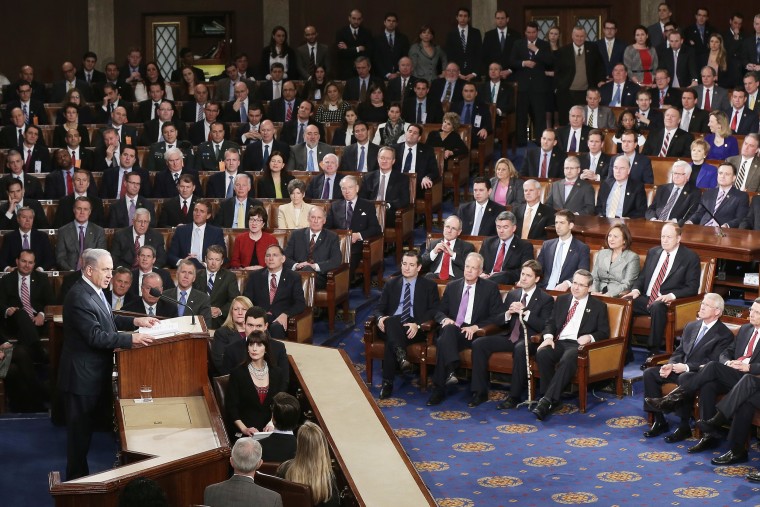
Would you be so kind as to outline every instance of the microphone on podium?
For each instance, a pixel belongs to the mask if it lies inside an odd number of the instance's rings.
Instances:
[[[164,294],[154,287],[150,289],[149,293],[151,296],[160,298],[174,303],[183,306],[190,312],[192,319],[190,324],[195,325],[195,315],[193,309],[188,305],[170,297]]]

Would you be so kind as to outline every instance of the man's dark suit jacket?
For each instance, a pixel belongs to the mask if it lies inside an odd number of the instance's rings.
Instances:
[[[633,180],[643,184],[654,184],[654,177],[651,162],[648,157],[643,155],[640,153],[635,153],[629,176],[629,180]],[[614,160],[618,157],[613,157],[610,163],[610,169],[608,173],[608,180],[614,180],[614,172],[612,169],[614,166]],[[622,154],[617,156],[623,156]]]
[[[697,64],[694,51],[689,45],[683,44],[678,53],[677,69],[674,69],[675,60],[674,59],[674,51],[669,48],[663,48],[658,53],[658,66],[667,70],[671,78],[671,85],[673,84],[677,75],[679,87],[687,87],[693,85],[692,81],[699,78],[699,74],[700,70]]]
[[[580,323],[578,331],[578,336],[589,334],[597,341],[608,339],[610,332],[607,308],[605,304],[589,294],[586,304],[586,309]],[[571,304],[574,298],[571,294],[564,294],[557,297],[551,318],[547,321],[542,334],[550,334],[557,338],[565,324]]]
[[[737,359],[742,357],[755,330],[753,326],[749,323],[743,325],[740,329],[734,341],[725,349],[721,353],[718,361],[722,364],[728,361]],[[755,376],[760,375],[760,351],[760,347],[755,346],[754,351],[750,359],[749,368],[749,374]]]
[[[674,258],[670,259],[671,267],[667,277],[663,280],[659,290],[659,294],[674,294],[676,298],[696,295],[699,289],[700,279],[700,258],[695,252],[681,244]],[[658,276],[655,272],[663,248],[658,246],[652,248],[648,251],[644,266],[632,289],[638,289],[641,295],[646,297],[646,291],[650,284],[653,276]]]
[[[75,201],[73,194],[62,197],[59,201],[53,224],[53,228],[59,228],[74,220],[73,207]],[[98,197],[88,195],[91,201],[92,209],[90,216],[90,221],[102,227],[106,227],[106,222],[102,200]]]
[[[182,212],[182,199],[178,196],[164,201],[158,223],[158,228],[175,227],[181,224],[192,223],[193,211],[197,200],[194,196],[189,203],[187,215]]]
[[[272,101],[268,104],[266,118],[276,123],[285,123],[287,115],[287,102],[282,97]],[[301,97],[295,97],[293,100],[293,109],[291,115],[291,120],[296,117],[297,111],[302,101]]]
[[[589,270],[590,262],[590,250],[588,246],[573,236],[560,273],[558,283],[568,280],[572,280],[573,274],[579,269]],[[539,254],[537,260],[544,269],[544,275],[539,281],[538,286],[545,289],[552,274],[554,259],[558,243],[558,237],[547,241],[545,241]]]
[[[111,114],[107,109],[103,109],[102,104],[102,96],[98,100],[99,104],[95,106],[95,122],[110,125],[111,121]],[[134,111],[133,103],[129,102],[124,99],[120,99],[117,103],[113,104],[115,109],[117,107],[123,107],[126,109],[128,122],[133,121]]]
[[[102,181],[99,187],[99,196],[103,199],[115,199],[117,195],[119,180],[120,167],[106,169],[103,173]],[[147,197],[151,195],[151,191],[150,178],[147,170],[134,166],[130,170],[140,175],[141,179],[141,183],[139,193],[140,196]]]
[[[284,313],[289,316],[299,315],[306,307],[302,284],[300,275],[286,269],[282,269],[274,299],[270,304],[270,273],[268,269],[261,269],[250,274],[242,295],[249,297],[253,304],[267,310],[267,320],[270,324],[280,315]]]
[[[291,434],[277,433],[272,433],[266,438],[260,440],[262,450],[261,459],[267,462],[278,463],[282,463],[294,458],[296,453],[296,436]]]
[[[29,245],[35,256],[35,268],[42,267],[47,271],[51,270],[55,267],[56,259],[49,239],[49,235],[32,228],[29,232]],[[4,269],[8,266],[15,267],[17,258],[22,248],[23,240],[21,235],[18,230],[4,235],[2,245],[0,248],[0,270]]]
[[[310,68],[314,61],[311,56],[308,44],[304,44],[295,48],[296,67],[298,70],[297,75],[291,78],[296,79],[307,80],[310,76]],[[331,77],[334,73],[331,64],[330,50],[327,44],[316,43],[315,55],[316,61],[316,66],[320,66],[324,68]]]
[[[474,134],[481,129],[485,129],[489,134],[493,132],[492,119],[489,105],[485,102],[476,98],[471,107],[471,124],[473,127]],[[464,113],[465,101],[452,101],[450,108],[450,111],[458,114],[464,124]],[[477,116],[480,116],[480,121],[479,125],[475,125]]]
[[[92,74],[90,84],[97,83],[106,83],[106,74],[96,69],[92,69],[91,74]],[[79,68],[76,73],[76,78],[82,80],[86,82],[86,76],[84,68]]]
[[[66,186],[64,172],[60,169],[56,169],[47,175],[45,179],[45,199],[60,199],[67,195],[66,192]],[[93,177],[90,173],[90,184],[88,188],[88,195],[92,194],[97,196],[97,186]],[[28,190],[25,190],[25,196],[29,196]],[[83,150],[86,154],[91,152]]]
[[[493,201],[489,199],[478,231],[478,236],[492,236],[496,234],[496,227],[495,222],[496,218],[505,208]],[[475,219],[476,205],[475,201],[460,204],[456,214],[462,222],[462,233],[470,236]]]
[[[712,35],[718,33],[717,30],[706,22],[703,28],[704,34],[704,40],[701,36],[698,27],[695,23],[685,28],[683,33],[684,41],[684,45],[688,45],[693,49],[695,54],[696,64],[699,69],[706,65],[709,53],[709,41]]]
[[[177,196],[178,192],[173,175],[170,170],[166,169],[156,173],[152,193],[152,198],[169,198]],[[190,167],[184,167],[179,175],[188,175],[192,177],[195,185],[194,195],[199,196],[202,194],[202,187],[200,183],[198,173]]]
[[[20,144],[18,141],[18,128],[13,125],[8,125],[3,127],[0,131],[0,148],[7,149],[18,149]]]
[[[417,196],[424,195],[424,189],[420,186],[423,178],[427,176],[431,181],[436,182],[440,180],[440,175],[437,162],[434,151],[423,144],[418,143],[413,149],[416,153],[414,171],[417,175]],[[404,155],[408,151],[409,147],[404,143],[398,143],[395,147],[395,156],[394,171],[403,172]]]
[[[746,216],[741,222],[739,227],[743,229],[756,230],[760,229],[760,198],[757,196],[753,197],[749,211]]]
[[[652,132],[653,131],[664,128],[664,117],[660,110],[656,108],[653,101],[651,106],[647,114],[647,119],[651,122],[647,125],[642,122],[637,121],[637,125],[640,130]],[[634,114],[641,111],[639,109],[633,110]]]
[[[439,307],[440,302],[436,283],[429,279],[417,275],[415,284],[414,297],[412,303],[412,310],[411,321],[420,324],[433,319]],[[393,316],[402,300],[402,291],[405,280],[403,276],[395,276],[386,282],[382,292],[380,301],[372,314],[378,319],[384,316]]]
[[[695,107],[692,112],[688,128],[688,133],[709,133],[709,129],[707,125],[709,120],[709,113],[699,108]],[[682,113],[683,116],[683,110]]]
[[[372,70],[375,75],[381,79],[385,80],[387,74],[398,72],[398,62],[401,57],[407,56],[410,45],[408,37],[404,34],[396,30],[393,35],[393,47],[389,45],[385,30],[383,30],[380,34],[375,37],[372,54]]]
[[[50,102],[55,103],[62,103],[66,96],[68,85],[67,81],[63,80],[53,82],[50,95]],[[84,79],[75,78],[75,87],[80,93],[82,101],[85,102],[91,100],[90,86],[88,84]]]
[[[626,80],[623,86],[621,94],[621,107],[636,107],[636,94],[639,90],[639,86],[629,80]],[[601,99],[601,105],[609,106],[613,98],[616,85],[612,80],[602,86],[600,89]]]
[[[451,278],[462,278],[463,276],[465,259],[469,253],[475,252],[474,246],[470,243],[458,237],[454,244],[453,248],[456,258],[452,259],[452,268],[450,274]],[[443,254],[438,254],[434,261],[430,259],[430,252],[442,241],[446,241],[443,239],[438,239],[431,243],[430,247],[422,256],[422,267],[424,271],[431,273],[437,272],[444,256]]]
[[[31,160],[29,163],[29,168],[28,172],[36,172],[37,165],[39,164],[39,172],[46,173],[50,172],[52,169],[52,164],[49,150],[41,139],[32,149]],[[22,145],[18,148],[22,153],[22,160],[25,162],[27,158],[28,148]]]
[[[666,218],[668,220],[676,219],[677,221],[686,220],[688,214],[695,210],[701,196],[701,192],[688,181],[681,190],[670,212]],[[669,183],[665,185],[658,186],[652,203],[648,208],[645,214],[646,220],[656,219],[665,208],[673,190],[673,184]]]
[[[743,109],[735,130],[734,133],[738,135],[746,135],[750,133],[758,133],[759,118],[758,115],[755,111],[749,109],[747,104]],[[734,112],[733,108],[730,108],[725,111],[728,117],[729,125],[731,124]]]
[[[387,228],[395,227],[395,212],[399,209],[410,205],[409,184],[408,178],[396,171],[391,170],[386,177],[388,179],[385,193],[386,213],[386,219],[385,223]],[[360,196],[369,201],[373,201],[377,200],[379,186],[382,173],[379,169],[368,173],[364,176],[360,191]]]
[[[439,104],[443,101],[444,93],[447,86],[447,80],[443,77],[434,79],[431,83],[429,92],[426,98],[439,102]],[[457,79],[454,86],[449,103],[450,102],[459,101],[463,100],[462,95],[462,89],[467,82],[462,79]],[[427,119],[425,123],[432,123],[431,119]],[[414,107],[416,111],[416,103]]]
[[[279,141],[290,146],[297,145],[298,132],[300,124],[294,116],[290,122],[283,123],[280,133],[278,137]],[[307,125],[315,125],[319,129],[320,139],[324,143],[326,138],[325,135],[324,127],[321,123],[317,122],[312,118],[310,118]],[[305,143],[305,136],[304,141]]]
[[[337,30],[335,38],[335,43],[336,47],[340,42],[346,43],[347,49],[337,49],[337,68],[333,73],[338,79],[347,80],[355,75],[354,60],[360,56],[370,57],[371,55],[374,41],[371,32],[365,27],[360,25],[357,30],[357,36],[354,38],[350,25],[346,25]],[[361,52],[356,49],[362,45],[365,49]]]
[[[119,68],[119,80],[128,80],[131,76],[130,68],[129,64],[125,64]],[[147,76],[146,64],[141,62],[138,68],[141,78],[145,79]]]
[[[208,178],[207,185],[206,197],[211,198],[217,198],[221,199],[226,198],[227,187],[229,180],[229,174],[225,171],[217,171]],[[255,195],[255,189],[251,178],[251,189],[248,196],[252,197]],[[238,174],[244,174],[240,167]]]
[[[702,326],[702,320],[697,320],[688,323],[684,329],[679,345],[668,360],[669,364],[683,363],[688,365],[691,372],[697,372],[700,367],[711,361],[717,361],[723,351],[730,347],[734,339],[733,333],[724,323],[719,320],[706,332],[698,344],[694,344]]]
[[[501,111],[504,115],[511,111],[515,110],[516,105],[514,102],[512,87],[507,84],[508,80],[501,80],[497,94],[493,103],[496,104],[497,109]],[[491,81],[486,81],[478,86],[478,95],[485,103],[491,103]]]
[[[209,301],[209,296],[203,291],[191,288],[186,297],[186,303],[190,310],[184,308],[183,316],[189,316],[191,313],[197,316],[202,316],[206,323],[210,324],[212,320],[211,315],[211,309]],[[164,292],[167,296],[178,301],[181,299],[180,290],[177,286],[176,288],[167,288]],[[178,316],[180,306],[176,304]]]
[[[346,80],[343,93],[343,99],[347,101],[360,101],[361,93],[361,80],[357,75]],[[372,85],[378,85],[384,89],[384,81],[374,76],[370,75],[367,79],[367,95],[369,94],[369,90]]]
[[[263,144],[260,140],[256,140],[247,144],[241,162],[241,169],[244,171],[263,171],[269,159],[264,160]],[[270,157],[272,153],[279,152],[283,154],[284,162],[287,163],[290,152],[290,146],[285,142],[273,138],[271,149],[269,153]]]
[[[126,124],[124,124],[117,128],[119,134],[120,142],[120,149],[125,146],[137,146],[139,141],[139,135],[136,127]],[[105,150],[103,132],[107,126],[92,134],[91,145],[95,147],[96,164],[101,164],[104,169],[105,166]],[[135,165],[139,166],[139,161],[135,161]],[[118,166],[118,159],[115,161]]]
[[[566,154],[569,152],[569,139],[571,128],[568,124],[568,126],[561,127],[555,131],[557,142],[556,148]],[[575,152],[588,152],[588,133],[590,132],[591,128],[586,125],[582,125],[580,135],[576,137],[576,147]]]
[[[144,168],[149,171],[153,172],[158,171],[163,171],[167,169],[167,165],[164,156],[166,152],[168,143],[166,141],[151,143],[149,151],[144,160]],[[189,141],[178,141],[173,143],[173,147],[181,150],[183,157],[184,166],[191,168],[195,166],[193,147]]]
[[[725,224],[732,228],[737,228],[748,213],[749,207],[749,199],[747,193],[732,186],[728,193],[717,210],[715,208],[719,192],[719,188],[714,188],[706,190],[701,197],[701,204],[688,219],[691,223],[704,225],[712,219],[705,209],[710,210],[713,214],[716,220],[721,226]]]
[[[525,321],[529,335],[533,335],[540,334],[551,317],[555,303],[554,298],[541,289],[537,287],[526,305],[526,310],[530,311],[528,318]],[[507,311],[512,303],[521,301],[522,295],[522,289],[516,288],[507,293],[502,309],[502,315]],[[510,336],[514,326],[520,326],[517,314],[513,314],[509,321],[504,323],[499,334],[502,336]]]
[[[188,129],[188,140],[192,145],[197,146],[208,140],[205,129],[205,122],[203,121],[192,123]],[[229,125],[224,124],[224,139],[226,140],[230,139],[231,134]],[[193,121],[184,120],[189,124]]]
[[[620,38],[616,37],[613,44],[611,57],[608,56],[607,49],[607,44],[604,38],[599,39],[595,43],[602,59],[603,67],[604,65],[605,76],[611,77],[614,66],[619,63],[623,63],[623,59],[626,45]]]
[[[112,239],[110,251],[112,255],[114,266],[121,266],[131,268],[135,260],[133,227],[125,227],[115,232]],[[155,266],[162,269],[166,264],[166,254],[164,238],[160,232],[149,228],[145,234],[144,245],[154,247],[156,251],[156,257]]]
[[[143,131],[141,139],[137,142],[142,146],[149,146],[158,141],[160,132],[159,125],[159,119],[153,119],[143,123]],[[188,137],[186,124],[182,121],[178,119],[173,119],[172,122],[176,128],[179,141],[187,140]]]
[[[197,147],[197,154],[195,158],[195,170],[200,171],[218,171],[220,167],[220,162],[224,163],[224,154],[227,149],[240,149],[239,145],[232,141],[225,140],[221,143],[220,150],[219,159],[217,159],[215,151],[214,143],[210,141],[204,141]]]
[[[358,143],[354,143],[344,149],[341,158],[338,170],[342,172],[345,171],[357,171],[360,151]],[[368,172],[373,172],[378,170],[378,159],[377,161],[379,147],[371,142],[368,142],[366,146],[365,155],[365,160],[364,169]]]
[[[539,203],[536,213],[531,223],[531,227],[528,235],[528,239],[544,239],[547,237],[546,228],[554,225],[555,215],[555,210],[543,203]],[[527,203],[522,203],[513,207],[512,211],[515,215],[517,228],[515,234],[517,237],[521,237],[522,231],[522,226],[525,215],[525,211],[527,207]]]
[[[54,295],[52,285],[46,274],[33,270],[30,276],[29,287],[30,303],[35,312],[42,312],[46,306],[54,303]],[[19,274],[17,269],[0,277],[0,314],[4,316],[8,309],[14,307],[20,309],[16,311],[23,311],[23,306],[20,298],[19,285]]]
[[[756,46],[756,37],[751,35],[743,39],[740,51],[741,66],[742,74],[743,74],[747,64],[760,64],[760,56],[758,56]]]
[[[540,173],[543,156],[543,152],[540,148],[530,147],[526,154],[520,171],[520,175],[532,178],[538,178]],[[560,178],[564,177],[564,169],[563,167],[565,156],[556,145],[552,150],[548,160],[548,178]]]
[[[533,259],[533,247],[531,243],[513,235],[512,239],[501,266],[499,268],[499,272],[493,272],[501,247],[501,240],[497,237],[490,237],[482,243],[479,252],[484,258],[483,272],[488,274],[492,273],[489,279],[499,284],[514,285],[520,278],[522,265],[525,261]]]
[[[129,213],[127,201],[125,196],[113,202],[109,210],[108,227],[118,229],[130,226]],[[138,195],[136,199],[136,209],[143,208],[147,209],[150,213],[151,218],[150,223],[153,228],[157,223],[157,218],[154,206],[150,200]]]
[[[198,271],[193,287],[198,290],[207,293],[209,297],[211,307],[216,307],[220,309],[222,313],[219,317],[213,318],[207,324],[215,330],[221,326],[228,315],[232,300],[241,294],[240,293],[236,275],[227,269],[221,269],[215,274],[213,290],[208,294],[208,274],[207,270],[203,269]]]
[[[165,269],[155,267],[151,270],[160,276],[162,283],[162,289],[165,290],[169,288],[175,287],[173,279],[169,271]],[[140,273],[139,269],[132,269],[132,283],[128,292],[134,295],[140,301],[141,296],[138,289]]]
[[[340,240],[336,233],[323,228],[316,241],[312,255],[312,261],[318,264],[320,270],[316,274],[326,282],[328,272],[341,266],[343,258],[340,249]],[[312,233],[309,227],[292,231],[285,249],[286,260],[283,268],[289,271],[293,269],[294,264],[307,261],[309,257],[309,247]]]
[[[567,93],[570,89],[576,73],[575,55],[575,45],[571,43],[560,48],[557,52],[554,66],[558,93]],[[596,46],[593,42],[584,42],[583,56],[585,61],[586,79],[588,86],[596,86],[599,82],[603,81],[606,75],[604,64]]]
[[[432,95],[432,91],[428,93],[425,102],[425,107],[426,115],[424,121],[420,121],[421,124],[436,124],[442,122],[443,112],[441,107],[440,96]],[[417,113],[418,101],[415,95],[411,95],[402,103],[402,118],[408,121],[417,120]]]
[[[306,198],[313,199],[321,199],[324,188],[325,180],[325,176],[323,172],[320,172],[319,174],[311,178],[307,187],[306,194]],[[334,180],[330,190],[331,192],[327,199],[333,200],[338,199],[343,199],[342,193],[339,185],[343,175],[336,173],[334,176]]]
[[[160,299],[154,306],[154,312],[157,317],[174,318],[178,316],[176,303],[171,302]],[[141,296],[122,306],[122,311],[135,313],[143,315],[147,315],[143,301]]]
[[[678,128],[672,136],[669,142],[666,157],[685,157],[690,158],[691,148],[690,148],[693,138],[689,133]],[[659,156],[664,140],[665,132],[665,128],[655,130],[651,130],[641,152],[642,155],[653,156]]]
[[[516,32],[511,31],[505,26],[505,41],[502,48],[498,28],[486,31],[483,37],[482,52],[482,70],[481,75],[487,78],[488,74],[488,68],[491,63],[499,63],[504,71],[510,67],[510,56],[513,45],[520,37]]]
[[[234,222],[236,217],[237,201],[236,196],[231,198],[225,198],[220,204],[219,210],[213,220],[214,225],[224,228],[232,228]],[[262,202],[257,199],[248,197],[245,207],[246,211],[254,206],[262,206]],[[247,222],[242,228],[247,228]]]
[[[177,118],[182,121],[189,125],[197,122],[202,124],[203,122],[198,122],[197,110],[198,104],[195,100],[190,100],[183,103],[182,111],[178,114]],[[205,106],[201,109],[205,110]],[[205,79],[200,81],[201,82],[205,81]]]
[[[462,48],[461,29],[458,25],[454,30],[450,31],[447,35],[445,45],[445,51],[449,62],[454,62],[459,65],[461,74],[466,76],[472,73],[477,73],[482,72],[482,36],[480,30],[473,27],[469,26],[467,30],[467,43],[465,48]]]
[[[527,43],[527,39],[521,38],[514,42],[510,56],[510,66],[515,72],[514,76],[518,86],[518,93],[523,94],[535,95],[544,94],[549,90],[550,82],[545,73],[554,62],[554,59],[551,48],[548,42],[540,38],[536,39],[535,43],[538,48],[538,52],[532,55],[528,49]],[[526,60],[532,60],[537,64],[532,68],[522,66],[522,62]]]
[[[647,205],[647,200],[644,185],[636,181],[629,178],[626,185],[622,208],[622,217],[629,218],[640,218],[645,216]],[[609,178],[602,182],[598,193],[595,213],[599,216],[606,216],[608,198],[613,191],[617,181],[613,178]]]
[[[593,169],[598,176],[599,174],[599,180],[604,181],[608,176],[609,171],[611,167],[611,157],[607,154],[601,152],[597,159],[597,163],[596,167],[590,167],[591,157],[589,153],[584,153],[579,156],[580,165],[581,169]]]
[[[471,322],[466,322],[461,325],[476,325],[483,327],[489,324],[498,324],[503,317],[501,296],[497,284],[486,279],[478,278],[475,284],[475,293],[471,318]],[[456,319],[462,296],[465,282],[463,278],[451,282],[447,285],[434,320],[440,324],[445,319]]]
[[[385,99],[391,102],[398,102],[403,103],[408,98],[415,97],[414,92],[414,86],[418,79],[412,75],[407,78],[406,86],[402,92],[401,85],[402,87],[402,78],[399,76],[388,81],[385,93]]]
[[[350,224],[346,223],[346,211],[347,205],[345,200],[339,200],[331,204],[325,227],[328,229],[351,229],[351,231],[360,233],[365,240],[382,233],[377,217],[375,209],[374,202],[358,197],[353,210],[352,220]],[[361,250],[361,243],[358,242],[354,244],[357,249]]]
[[[155,109],[153,101],[150,99],[139,101],[138,106],[137,122],[142,123],[146,123],[152,120],[153,113],[151,112]],[[161,100],[163,101],[169,102],[172,106],[174,113],[173,117],[179,118],[177,111],[176,105],[174,102],[167,99]],[[158,133],[157,129],[155,138],[157,141]]]
[[[22,185],[24,188],[24,194],[25,198],[38,199],[43,199],[44,197],[42,186],[39,179],[22,172]],[[15,177],[11,174],[7,174],[0,179],[0,195],[3,199],[7,199],[7,189],[8,183]]]
[[[187,257],[190,252],[192,240],[193,223],[179,226],[176,228],[169,248],[167,261],[169,266],[175,267],[180,259]],[[222,229],[211,224],[207,223],[205,228],[202,249],[203,256],[210,245],[218,245],[222,247],[225,252],[226,259],[226,245]],[[192,259],[197,269],[202,269],[203,267],[199,259]]]
[[[46,125],[49,123],[47,114],[44,107],[44,103],[39,100],[32,98],[29,103],[28,113],[30,125]],[[9,112],[18,107],[23,110],[20,100],[11,100],[6,107],[6,111]],[[6,125],[11,125],[11,121],[10,114],[7,114],[5,120]]]
[[[23,207],[28,207],[34,210],[35,214],[32,228],[37,230],[42,229],[49,229],[49,224],[46,215],[39,201],[29,198],[25,196],[23,200]],[[9,204],[6,200],[0,207],[0,230],[18,230],[19,227],[15,210],[14,210],[10,219],[7,218],[6,214],[9,208]]]

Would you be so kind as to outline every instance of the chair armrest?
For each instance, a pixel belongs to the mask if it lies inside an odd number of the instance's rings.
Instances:
[[[346,262],[337,267],[327,272],[327,287],[330,288],[331,286],[334,293],[333,295],[336,300],[348,293],[350,284],[350,266]]]
[[[658,354],[651,356],[647,358],[644,364],[647,368],[661,365],[665,363],[669,360],[672,354],[664,353],[662,354]]]
[[[535,334],[537,335],[531,335],[530,338],[531,343],[538,344],[540,344],[543,340],[542,335]]]
[[[304,311],[296,315],[288,317],[287,335],[289,341],[294,341],[300,343],[312,341],[313,331],[313,313],[311,307],[307,307]]]
[[[375,326],[378,320],[376,316],[372,315],[370,315],[365,321],[365,330],[369,329]]]
[[[489,324],[484,327],[479,329],[475,334],[476,337],[486,336],[496,334],[501,330],[501,326],[494,324]]]
[[[578,348],[579,356],[583,351],[586,355],[590,351],[621,343],[625,341],[625,337],[617,337],[588,343],[584,345],[580,345]]]

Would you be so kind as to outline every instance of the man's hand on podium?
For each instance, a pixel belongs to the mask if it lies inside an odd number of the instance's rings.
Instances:
[[[134,333],[132,336],[132,345],[147,345],[153,342],[153,338],[149,335],[141,333]]]
[[[140,327],[152,327],[160,322],[158,318],[152,317],[136,317],[134,320],[134,325],[139,328]],[[134,333],[132,336],[132,344],[147,345],[153,342],[153,338],[149,335],[142,333]]]

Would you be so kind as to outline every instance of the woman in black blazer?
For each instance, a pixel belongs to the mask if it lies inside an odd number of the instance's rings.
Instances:
[[[271,411],[272,399],[276,394],[287,390],[289,380],[285,376],[282,371],[275,366],[271,366],[269,339],[267,332],[253,331],[246,340],[249,360],[231,371],[227,391],[227,417],[233,430],[246,436],[251,436],[257,432],[274,430],[271,420]]]
[[[353,134],[353,126],[358,118],[356,111],[351,105],[344,112],[342,124],[339,128],[335,130],[331,140],[331,146],[347,146],[356,143],[356,140]]]
[[[282,153],[278,151],[274,151],[270,157],[269,162],[263,172],[263,176],[257,185],[256,194],[258,198],[274,198],[281,199],[285,198],[289,195],[287,189],[288,183],[295,178],[285,169],[284,157]]]
[[[54,130],[52,147],[59,148],[67,148],[65,137],[69,129],[76,129],[81,137],[80,146],[85,148],[90,146],[89,132],[81,119],[80,113],[80,109],[75,103],[67,103],[61,110],[64,116],[64,121],[57,125]]]
[[[277,25],[272,30],[269,45],[263,48],[260,63],[258,80],[270,80],[270,75],[271,65],[276,62],[282,63],[285,68],[284,79],[297,79],[296,73],[295,54],[294,50],[288,45],[287,38],[288,38],[286,29],[282,26]]]
[[[365,100],[358,105],[357,112],[359,118],[365,122],[372,123],[382,123],[386,121],[388,116],[388,104],[384,96],[384,88],[379,84],[371,84],[367,91]]]
[[[444,147],[444,169],[446,171],[449,159],[454,158],[468,153],[468,148],[457,131],[460,125],[460,119],[457,113],[449,112],[444,114],[441,131],[431,131],[426,140],[425,145],[432,147]]]

